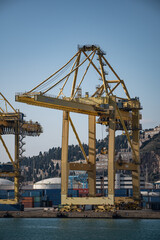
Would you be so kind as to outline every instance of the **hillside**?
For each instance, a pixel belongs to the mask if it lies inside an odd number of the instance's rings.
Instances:
[[[146,169],[147,167],[148,175],[148,179],[151,183],[160,179],[160,133],[155,135],[150,139],[142,144],[140,151],[141,153],[141,169],[144,175],[146,174]]]
[[[34,176],[34,180],[37,181],[43,179],[41,178],[60,176],[60,168],[61,152],[61,148],[59,147],[54,147],[51,149],[48,150],[50,151],[44,153],[40,152],[38,156],[28,157],[30,158],[24,157],[23,157],[20,163],[20,164],[24,178],[25,181],[32,181],[33,179],[33,174]],[[68,148],[68,161],[71,162],[82,159],[83,161],[84,157],[79,146],[77,145],[69,145]],[[124,149],[128,147],[126,136],[122,135],[116,137],[116,141],[115,143],[117,153],[122,148]],[[106,139],[96,141],[96,153],[98,154],[100,153],[102,148],[106,147],[107,149],[108,142],[108,138],[104,138]],[[83,147],[86,153],[87,156],[88,154],[88,145],[83,143]],[[55,165],[55,160],[59,160]],[[34,171],[32,170],[35,169]]]
[[[142,153],[154,151],[155,153],[160,155],[160,133],[155,135],[154,134],[153,138],[150,139],[142,144],[141,149],[141,151]]]
[[[21,162],[22,175],[24,176],[24,181],[32,181],[34,175],[34,181],[41,180],[43,178],[47,178],[51,177],[60,176],[61,152],[61,147],[54,147],[48,151],[43,153],[41,151],[38,156],[34,156],[30,158],[24,157]],[[142,145],[140,150],[141,154],[141,175],[147,176],[146,171],[148,174],[148,180],[152,182],[159,179],[160,163],[160,134],[156,134],[151,138],[147,139]],[[78,145],[69,145],[68,150],[68,158],[70,162],[82,159],[84,159],[83,155]],[[117,152],[120,152],[121,150],[128,151],[128,145],[127,140],[125,135],[120,135],[116,137],[115,147]],[[98,155],[103,147],[107,148],[108,142],[108,138],[101,140],[96,140],[96,152]],[[88,145],[83,143],[83,148],[88,156]]]

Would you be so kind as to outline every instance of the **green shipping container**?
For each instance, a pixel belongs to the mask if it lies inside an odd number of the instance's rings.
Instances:
[[[41,202],[41,197],[34,197],[34,202],[37,203]]]

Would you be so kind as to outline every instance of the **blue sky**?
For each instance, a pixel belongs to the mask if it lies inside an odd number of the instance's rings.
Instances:
[[[42,124],[44,132],[40,137],[36,138],[26,137],[26,156],[36,155],[41,151],[46,151],[54,146],[61,146],[62,112],[43,108],[39,108],[15,102],[15,93],[29,90],[53,73],[63,65],[76,53],[78,44],[97,44],[107,53],[106,57],[118,74],[125,82],[132,97],[139,96],[143,107],[142,113],[143,117],[142,123],[144,128],[149,128],[160,124],[159,95],[160,79],[160,4],[158,0],[85,0],[78,1],[74,0],[26,0],[0,0],[0,73],[1,91],[15,107],[27,115],[26,120],[33,120],[38,121]],[[73,120],[76,126],[82,142],[87,142],[87,117],[73,116]],[[4,137],[13,155],[13,137],[9,136]],[[104,128],[98,126],[97,133],[97,138],[105,137],[106,133]],[[6,161],[6,156],[0,143],[0,161]],[[75,144],[76,142],[71,132],[70,137],[70,144]]]

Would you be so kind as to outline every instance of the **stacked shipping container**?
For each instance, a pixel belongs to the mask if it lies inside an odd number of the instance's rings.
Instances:
[[[36,190],[24,190],[22,194],[21,195],[21,201],[25,208],[40,207],[48,207],[57,206],[61,204],[61,189],[38,189]],[[147,195],[142,196],[142,201],[144,209],[145,208],[160,209],[160,189],[157,189],[152,192],[148,190],[144,189],[141,190],[142,194],[145,191]],[[68,196],[71,197],[88,197],[88,189],[69,189],[68,192]],[[126,197],[124,196],[131,197],[133,193],[131,189],[116,189],[115,192],[115,196],[120,197],[118,196]],[[14,199],[14,191],[12,190],[0,190],[0,199]],[[103,196],[101,195],[107,196],[108,192],[106,188],[103,194],[99,189],[96,196]],[[155,193],[158,196],[154,196]],[[3,205],[1,209],[4,209]]]

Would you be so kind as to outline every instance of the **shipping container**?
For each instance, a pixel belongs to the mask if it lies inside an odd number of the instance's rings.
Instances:
[[[71,197],[78,197],[79,195],[79,190],[77,189],[68,189],[68,196]]]
[[[33,190],[31,191],[30,192],[30,196],[33,197],[41,197],[43,192],[42,190]]]
[[[21,204],[0,204],[0,211],[23,211],[24,209],[23,205]]]
[[[34,203],[28,203],[26,202],[21,204],[25,205],[24,206],[24,208],[33,208],[34,207]]]
[[[46,197],[47,195],[48,201],[52,201],[53,206],[54,205],[58,205],[61,204],[61,189],[45,189],[44,195],[45,193]]]
[[[41,207],[42,206],[41,202],[34,202],[34,208],[39,207]]]
[[[36,203],[41,202],[41,197],[34,197],[34,203]]]
[[[48,196],[46,195],[44,196],[42,196],[41,199],[43,201],[47,201],[48,200]]]
[[[24,197],[23,196],[22,201],[30,202],[34,202],[34,197]]]
[[[34,206],[34,198],[32,197],[23,197],[21,201],[21,202],[24,206],[24,208],[33,208]]]
[[[21,194],[22,197],[30,197],[30,191],[27,190],[23,192]]]
[[[160,203],[150,203],[150,208],[153,210],[160,210]]]
[[[153,203],[160,203],[160,197],[150,197],[150,202]]]
[[[0,199],[8,199],[7,195],[0,195]]]

